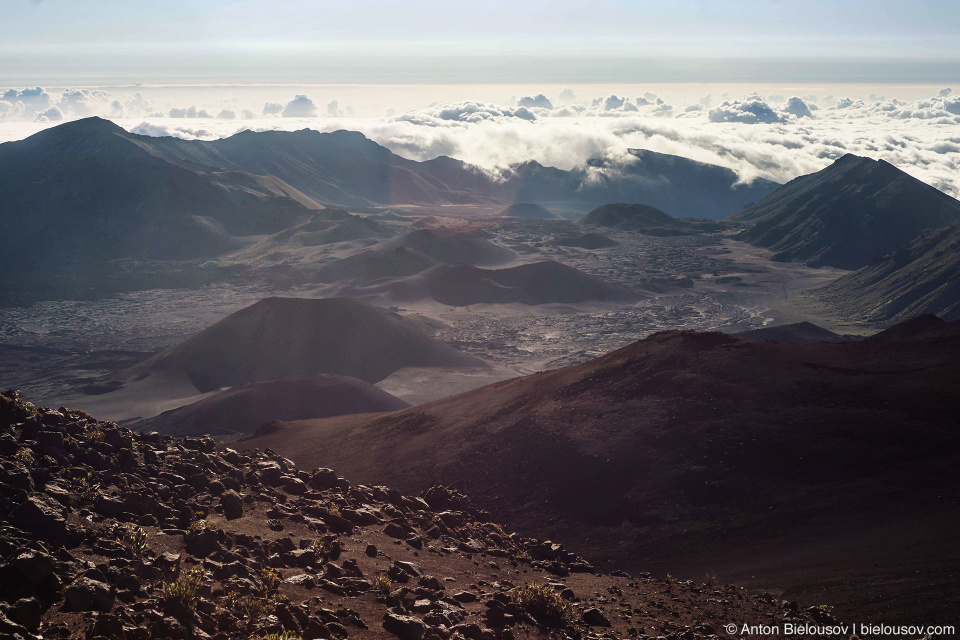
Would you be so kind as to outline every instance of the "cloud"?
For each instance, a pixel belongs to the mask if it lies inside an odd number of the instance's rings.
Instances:
[[[622,108],[626,102],[626,99],[613,94],[601,99],[595,99],[592,106],[597,106],[602,107],[603,110],[608,111],[616,110]]]
[[[799,118],[805,117],[809,118],[813,117],[810,107],[801,97],[793,96],[787,100],[783,110],[787,113],[791,114]]]
[[[429,126],[439,126],[445,121],[473,123],[490,120],[516,119],[535,121],[538,117],[534,111],[544,111],[525,107],[512,107],[472,101],[466,101],[451,104],[435,106],[427,109],[405,113],[393,119]]]
[[[945,97],[951,95],[953,90],[951,89],[953,88],[944,88],[939,91],[938,95],[941,97]]]
[[[565,88],[561,90],[559,96],[559,100],[564,103],[571,103],[577,100],[578,96],[571,88]]]
[[[14,104],[18,102],[22,103],[27,107],[35,111],[42,109],[50,105],[51,101],[50,95],[41,87],[37,87],[33,89],[7,89],[0,97],[1,99]]]
[[[195,106],[191,106],[186,108],[181,108],[175,107],[170,109],[168,113],[169,117],[174,118],[212,118],[213,116],[205,109],[199,109]]]
[[[313,101],[305,95],[298,94],[284,106],[281,115],[284,117],[315,117],[317,114],[317,108]]]
[[[52,106],[38,112],[35,116],[35,121],[40,122],[47,122],[62,121],[64,118],[64,114],[58,106]]]
[[[15,103],[5,100],[0,100],[0,120],[4,121],[9,120],[22,120],[24,105],[20,102]]]
[[[708,115],[709,121],[714,123],[725,122],[731,122],[751,124],[761,123],[766,124],[785,122],[789,119],[788,115],[779,111],[758,97],[752,97],[742,101],[725,101],[716,108],[709,110]]]
[[[447,155],[476,165],[493,175],[508,171],[511,165],[528,160],[568,169],[594,156],[608,158],[605,171],[615,171],[626,148],[644,148],[729,167],[747,181],[760,177],[782,182],[820,169],[847,152],[886,160],[951,195],[960,195],[960,96],[933,88],[926,97],[918,92],[858,95],[855,88],[839,96],[803,89],[777,96],[745,95],[703,96],[666,94],[662,97],[650,91],[576,96],[572,90],[551,101],[552,108],[479,100],[439,102],[417,109],[396,107],[399,115],[387,117],[353,117],[349,109],[329,96],[308,103],[321,115],[337,116],[312,120],[309,126],[322,130],[355,129],[405,157],[421,160]],[[303,121],[278,118],[291,102],[277,101],[267,88],[243,101],[231,97],[229,88],[190,95],[191,106],[182,106],[154,89],[37,89],[0,90],[0,139],[16,139],[47,126],[58,117],[69,119],[85,112],[115,118],[122,126],[144,134],[208,140],[231,135],[242,130],[302,129]],[[532,90],[522,98],[536,99],[539,93]],[[21,98],[33,104],[47,102],[41,109],[27,105]]]
[[[521,107],[534,107],[553,110],[554,106],[550,100],[542,93],[535,96],[526,96],[522,97],[517,101],[517,105]]]
[[[63,111],[75,117],[84,117],[101,113],[108,107],[113,111],[111,94],[103,90],[73,89],[64,91],[59,97],[56,105]]]

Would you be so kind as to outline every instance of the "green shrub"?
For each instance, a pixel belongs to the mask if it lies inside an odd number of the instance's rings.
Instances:
[[[163,583],[162,588],[163,597],[166,599],[173,599],[178,600],[191,609],[195,608],[199,601],[199,590],[203,583],[206,573],[202,567],[197,567],[185,573],[181,573],[175,580]]]
[[[257,623],[263,618],[273,613],[274,607],[270,602],[262,598],[250,595],[242,595],[236,591],[232,591],[220,598],[217,604],[217,610],[219,613],[226,612],[236,615],[245,615],[253,625]]]
[[[146,531],[140,526],[132,523],[126,525],[123,532],[122,539],[124,543],[130,548],[131,552],[135,558],[142,558],[145,552],[148,548],[148,537]]]
[[[261,586],[265,596],[276,592],[279,588],[281,580],[281,575],[275,569],[267,568],[261,569],[260,578]]]
[[[92,473],[88,473],[87,475],[74,482],[75,490],[78,495],[81,504],[91,504],[103,496],[101,484],[97,480],[96,476]]]

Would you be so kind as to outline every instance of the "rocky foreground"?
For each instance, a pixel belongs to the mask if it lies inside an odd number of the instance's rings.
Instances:
[[[587,561],[555,544],[509,534],[457,492],[436,486],[415,497],[382,487],[354,485],[327,468],[304,472],[270,450],[239,453],[206,438],[183,438],[136,433],[71,409],[38,409],[11,391],[0,395],[0,638],[218,638],[367,638],[505,640],[540,637],[697,639],[724,636],[724,625],[832,624],[826,608],[799,609],[796,604],[748,594],[743,588],[614,573],[600,576]]]

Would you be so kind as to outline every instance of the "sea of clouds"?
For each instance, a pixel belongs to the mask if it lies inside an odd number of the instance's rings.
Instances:
[[[576,87],[490,100],[436,100],[427,105],[385,109],[375,116],[336,99],[316,100],[304,92],[268,100],[218,99],[192,103],[172,104],[183,92],[158,99],[157,93],[129,88],[0,88],[0,141],[21,139],[45,127],[92,115],[109,118],[134,133],[155,136],[168,135],[191,139],[217,139],[244,130],[355,129],[404,157],[423,160],[446,154],[497,173],[516,163],[532,160],[566,169],[597,155],[628,158],[627,148],[644,148],[730,167],[746,181],[761,177],[781,182],[821,169],[847,152],[885,160],[954,197],[960,196],[960,97],[949,88],[930,90],[928,97],[840,94],[824,89],[786,94],[707,95],[680,99],[651,92],[589,94]],[[274,87],[273,94],[282,95],[285,89]],[[231,88],[218,90],[227,96]]]

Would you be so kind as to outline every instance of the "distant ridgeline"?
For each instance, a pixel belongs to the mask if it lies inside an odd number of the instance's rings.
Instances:
[[[273,234],[308,221],[321,206],[372,207],[404,204],[502,206],[508,216],[554,217],[543,205],[560,205],[564,210],[585,211],[610,202],[645,203],[677,217],[721,218],[772,192],[779,185],[761,180],[744,186],[732,170],[648,151],[631,150],[630,162],[614,164],[600,157],[566,172],[530,161],[513,167],[505,180],[494,179],[480,169],[445,156],[422,162],[407,160],[353,131],[242,132],[225,139],[209,142],[132,135],[108,120],[89,118],[52,127],[26,139],[0,145],[0,219],[6,231],[0,239],[0,265],[8,276],[4,287],[10,288],[18,279],[71,270],[71,276],[89,271],[93,277],[102,261],[120,258],[187,260],[218,256],[249,245],[249,237]]]
[[[846,315],[868,322],[891,323],[929,312],[950,320],[960,317],[960,260],[957,249],[960,245],[960,202],[886,162],[847,154],[819,172],[797,178],[756,203],[727,218],[748,227],[737,238],[774,251],[774,260],[798,261],[814,267],[827,266],[857,271],[818,291],[817,295]]]

